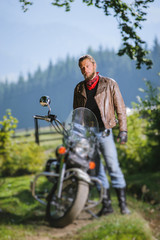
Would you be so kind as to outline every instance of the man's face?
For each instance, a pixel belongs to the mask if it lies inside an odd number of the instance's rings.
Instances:
[[[87,58],[85,59],[81,62],[80,63],[80,68],[81,72],[85,79],[87,81],[91,79],[96,76],[96,63],[93,63],[88,59]]]

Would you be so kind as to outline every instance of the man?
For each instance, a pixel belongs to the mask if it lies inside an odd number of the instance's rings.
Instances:
[[[100,150],[104,158],[107,168],[109,174],[111,178],[111,182],[116,191],[119,202],[120,209],[122,214],[129,214],[130,212],[127,207],[125,190],[126,184],[123,174],[120,168],[117,156],[117,153],[112,133],[112,128],[116,125],[115,110],[117,115],[119,124],[119,132],[118,141],[120,140],[121,144],[127,143],[127,132],[126,111],[123,99],[121,94],[117,83],[113,79],[105,77],[100,76],[98,72],[96,72],[96,63],[93,57],[89,55],[83,55],[79,60],[79,66],[82,74],[85,80],[77,84],[74,91],[74,97],[73,108],[85,107],[91,110],[96,116],[98,120],[100,129],[99,133],[97,135],[100,145]],[[106,215],[113,212],[113,208],[112,208],[109,190],[109,184],[102,163],[100,163],[100,168],[99,172],[98,177],[102,182],[104,190],[103,199],[102,204],[103,204],[102,208],[97,216]]]

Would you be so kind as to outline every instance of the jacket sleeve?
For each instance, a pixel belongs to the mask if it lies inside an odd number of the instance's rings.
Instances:
[[[113,94],[114,106],[117,114],[119,125],[119,130],[122,131],[127,131],[127,124],[126,109],[123,98],[122,97],[118,84],[115,81],[114,86]]]

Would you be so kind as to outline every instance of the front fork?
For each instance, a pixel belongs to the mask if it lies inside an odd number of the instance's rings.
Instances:
[[[63,184],[64,178],[66,167],[66,163],[64,162],[64,158],[61,158],[60,163],[60,168],[58,181],[57,188],[57,198],[61,198]]]

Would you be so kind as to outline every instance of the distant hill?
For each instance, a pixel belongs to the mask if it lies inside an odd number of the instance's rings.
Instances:
[[[65,60],[58,61],[54,66],[51,61],[46,69],[43,72],[39,66],[32,76],[29,72],[26,82],[22,76],[19,76],[18,82],[8,84],[7,81],[4,83],[0,83],[0,121],[8,108],[12,110],[12,115],[19,120],[18,128],[29,128],[34,126],[34,121],[32,116],[35,114],[47,114],[47,108],[42,108],[39,104],[39,100],[42,95],[49,95],[52,101],[51,105],[53,113],[57,115],[60,120],[65,121],[65,120],[72,108],[73,96],[73,92],[76,85],[79,81],[83,80],[83,77],[80,72],[78,65],[78,57],[76,58],[67,56]],[[136,101],[136,96],[141,94],[138,90],[138,87],[145,88],[143,80],[145,78],[153,83],[154,86],[160,86],[160,79],[158,75],[160,71],[160,46],[156,39],[155,39],[153,48],[150,54],[154,64],[152,69],[146,70],[144,66],[141,70],[136,70],[135,63],[126,56],[119,57],[113,50],[104,49],[100,48],[97,52],[90,48],[88,49],[87,53],[91,54],[96,60],[97,64],[97,70],[102,75],[110,77],[114,79],[118,82],[121,91],[124,98],[125,103],[127,107],[131,107],[131,102]]]

